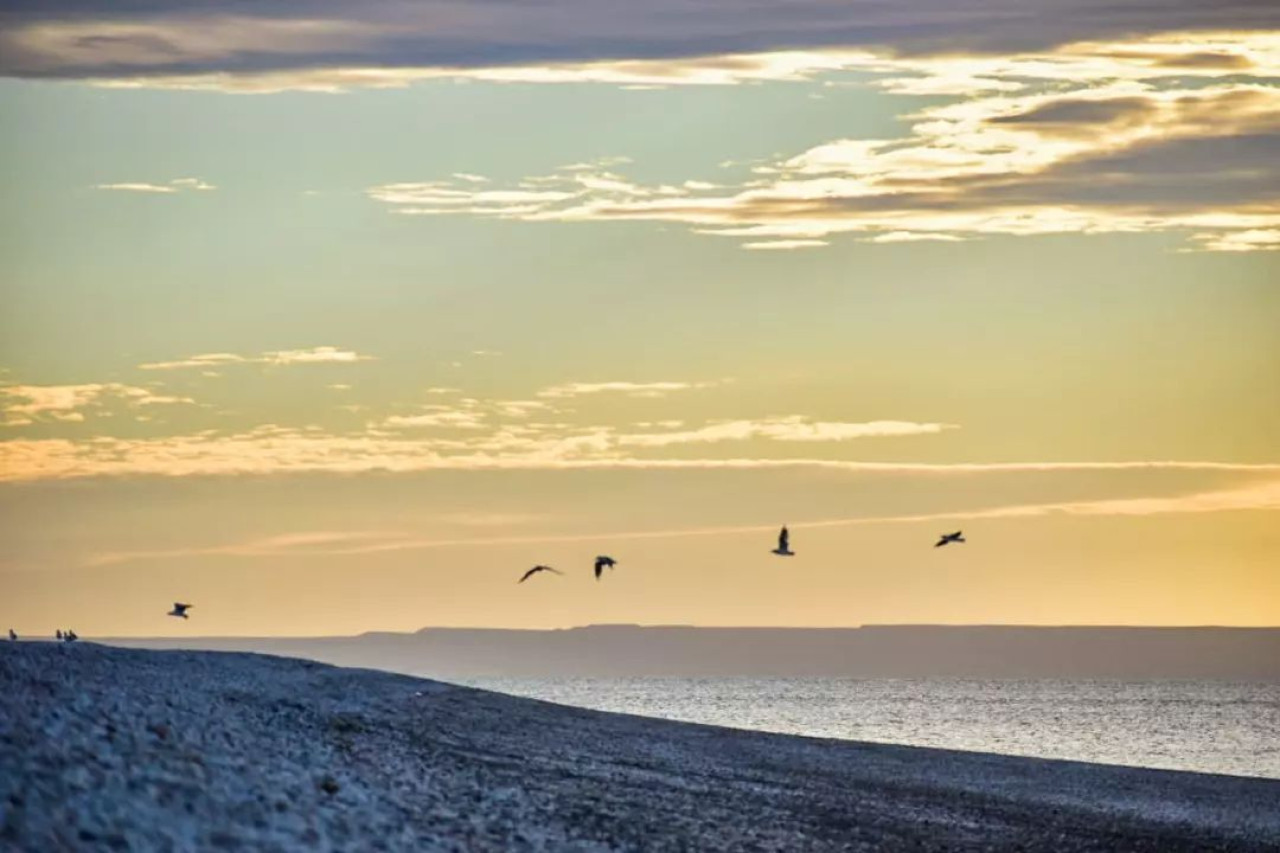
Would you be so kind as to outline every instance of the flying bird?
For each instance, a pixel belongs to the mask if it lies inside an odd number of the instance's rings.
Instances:
[[[548,571],[559,575],[564,573],[552,567],[544,565],[537,565],[525,572],[518,582],[518,583],[522,583],[534,574],[541,572]]]
[[[947,534],[943,534],[935,545],[935,548],[944,546],[951,543],[965,543],[966,541],[962,535],[962,531],[957,531]]]
[[[603,569],[607,567],[611,569],[616,565],[616,561],[611,557],[602,555],[597,557],[594,564],[594,572],[596,580],[600,579]]]
[[[179,617],[185,619],[189,618],[186,611],[192,607],[192,604],[187,604],[175,602],[171,611],[166,615],[174,617]]]
[[[777,547],[773,549],[771,553],[782,556],[794,556],[795,554],[789,547],[789,533],[787,527],[783,526],[779,534]]]

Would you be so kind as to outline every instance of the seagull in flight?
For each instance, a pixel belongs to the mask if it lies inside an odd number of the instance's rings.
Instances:
[[[935,548],[944,546],[951,543],[965,543],[966,541],[962,535],[962,531],[955,531],[955,532],[942,535],[937,543],[935,543]]]
[[[603,569],[607,567],[611,569],[616,565],[616,561],[611,557],[602,555],[597,557],[594,564],[594,572],[596,580],[600,579]]]
[[[534,574],[545,571],[554,573],[559,575],[564,573],[552,567],[540,564],[535,566],[527,571],[520,579],[517,583],[522,583]]]
[[[791,551],[789,545],[789,533],[787,527],[783,526],[779,534],[777,547],[770,553],[781,556],[794,556],[795,552]]]
[[[194,605],[175,602],[172,610],[165,615],[186,619],[190,618],[189,617],[186,611]]]

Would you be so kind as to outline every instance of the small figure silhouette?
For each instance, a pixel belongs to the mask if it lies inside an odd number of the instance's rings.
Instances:
[[[73,630],[69,629],[64,635],[64,642],[73,642],[78,640],[78,636]]]
[[[10,641],[18,641],[18,636],[14,630],[11,627],[8,632]]]
[[[64,639],[63,633],[61,629],[56,630],[56,639],[60,641]]]
[[[186,611],[192,607],[192,604],[187,604],[175,602],[171,611],[166,615],[174,617],[179,617],[185,619],[189,618]]]
[[[944,546],[951,543],[965,543],[966,541],[962,535],[962,531],[956,531],[953,533],[943,534],[937,543],[935,543],[935,548]]]

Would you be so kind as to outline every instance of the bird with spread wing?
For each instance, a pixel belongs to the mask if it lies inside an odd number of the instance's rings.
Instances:
[[[552,567],[540,564],[535,566],[524,573],[522,577],[519,579],[518,583],[522,583],[534,575],[541,572],[550,572],[560,575],[564,573]]]

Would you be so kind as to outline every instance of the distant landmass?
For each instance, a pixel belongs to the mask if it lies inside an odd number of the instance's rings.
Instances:
[[[444,679],[479,677],[637,677],[641,676],[918,678],[929,677],[994,678],[1212,679],[1280,682],[1280,628],[1166,627],[872,625],[853,628],[734,628],[675,626],[593,625],[559,630],[428,628],[412,633],[369,633],[357,636],[316,638],[115,638],[102,641],[118,646],[246,651],[301,657],[342,666],[362,667]]]

